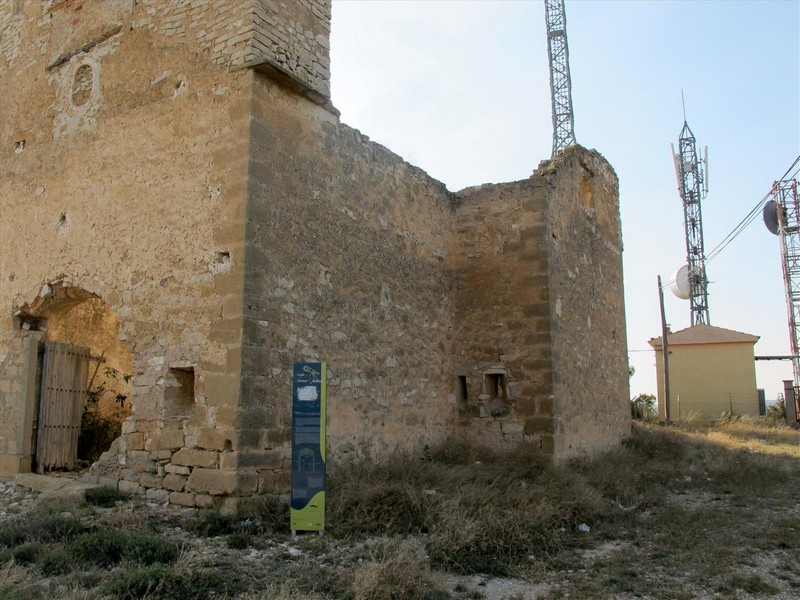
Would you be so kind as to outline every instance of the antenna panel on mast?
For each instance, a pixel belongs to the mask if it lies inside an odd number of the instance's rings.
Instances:
[[[678,152],[673,151],[679,192],[683,203],[687,259],[687,269],[691,318],[692,326],[703,323],[710,324],[707,287],[708,283],[706,272],[702,221],[701,200],[707,194],[707,183],[704,183],[704,175],[702,167],[702,160],[697,151],[695,137],[685,120],[679,138]]]

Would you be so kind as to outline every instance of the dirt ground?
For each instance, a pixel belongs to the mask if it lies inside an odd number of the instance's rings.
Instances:
[[[638,427],[631,441],[619,452],[566,466],[567,472],[544,470],[539,476],[562,481],[553,497],[537,496],[535,507],[552,501],[551,516],[537,524],[539,538],[527,538],[497,518],[465,491],[458,501],[484,516],[464,510],[458,530],[450,531],[430,516],[443,501],[436,497],[457,492],[411,477],[403,489],[383,471],[360,476],[363,489],[344,484],[333,496],[358,498],[358,514],[330,508],[331,532],[325,535],[307,534],[293,538],[283,522],[284,509],[272,507],[266,516],[230,516],[113,497],[86,502],[84,489],[72,482],[62,489],[37,491],[20,482],[0,481],[0,599],[152,598],[275,598],[520,599],[579,598],[800,598],[800,431],[738,422],[707,427],[690,424],[667,431],[654,427]],[[383,489],[381,503],[418,488],[424,525],[355,532],[367,517],[368,499]],[[137,550],[112,561],[96,561],[80,551],[82,539],[91,539],[98,554],[116,531],[127,537],[177,549],[163,560]],[[510,469],[509,481],[499,481],[494,470],[489,486],[521,488],[524,494],[537,489]],[[505,519],[518,520],[522,528],[542,515],[524,507],[503,513]],[[44,536],[62,522],[73,523],[70,534]],[[493,461],[476,460],[468,467],[476,473]],[[415,507],[397,504],[392,510],[407,510],[411,524]],[[494,527],[488,535],[481,536],[478,527]],[[458,546],[469,533],[465,549]]]

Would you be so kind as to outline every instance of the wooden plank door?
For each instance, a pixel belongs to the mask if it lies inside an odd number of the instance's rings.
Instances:
[[[39,414],[36,457],[38,473],[57,468],[73,469],[77,455],[77,447],[80,430],[82,413],[87,395],[87,383],[90,352],[89,348],[49,341],[45,341],[45,348]]]

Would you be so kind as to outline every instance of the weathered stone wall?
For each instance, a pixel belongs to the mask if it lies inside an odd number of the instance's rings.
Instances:
[[[192,467],[221,467],[220,451],[232,451],[234,425],[239,390],[244,223],[251,71],[232,72],[214,60],[214,49],[170,29],[167,13],[181,5],[167,2],[151,14],[145,1],[126,13],[133,3],[56,3],[2,3],[0,15],[13,31],[3,31],[3,62],[0,66],[0,156],[0,239],[5,240],[0,258],[0,357],[7,355],[20,323],[13,313],[43,304],[35,299],[46,281],[102,298],[120,318],[120,336],[133,351],[133,418],[125,423],[120,458],[128,489],[164,488],[168,466],[181,471],[164,494],[181,493]],[[16,34],[25,53],[6,52],[6,39]],[[207,15],[223,10],[223,3],[213,2]],[[200,458],[187,457],[185,452],[210,452]],[[175,501],[196,502],[193,497],[175,496]],[[189,399],[178,393],[194,386]],[[212,32],[216,20],[203,26]]]
[[[329,100],[327,40],[331,8],[328,0],[261,0],[20,3],[0,0],[0,210],[0,238],[7,242],[0,256],[0,309],[0,451],[6,464],[26,462],[23,445],[10,423],[28,410],[19,382],[25,340],[48,335],[45,318],[94,299],[110,307],[119,323],[118,341],[133,353],[133,414],[123,425],[123,436],[96,470],[99,476],[116,473],[123,491],[145,493],[154,500],[201,507],[236,504],[230,497],[285,491],[288,485],[292,362],[317,359],[328,363],[328,437],[332,460],[382,456],[396,448],[419,452],[458,433],[495,448],[531,445],[560,459],[610,446],[627,431],[627,372],[616,176],[601,156],[577,147],[546,163],[527,181],[468,189],[457,194],[340,121]],[[54,320],[51,335],[78,336]]]
[[[554,407],[555,455],[559,460],[604,450],[614,446],[630,433],[629,389],[622,264],[622,242],[618,198],[618,181],[613,169],[600,154],[577,147],[570,147],[560,158],[541,165],[539,172],[548,178],[547,229],[544,241],[548,246]]]
[[[462,421],[469,439],[479,443],[508,448],[529,443],[559,460],[608,448],[629,433],[627,355],[622,280],[621,248],[617,179],[609,164],[596,153],[574,146],[554,160],[544,162],[529,180],[467,189],[458,193],[457,222],[453,248],[447,263],[455,279],[455,383]]]
[[[35,443],[33,436],[34,421],[37,415],[36,396],[38,353],[40,334],[25,335],[17,334],[11,339],[0,373],[0,477],[14,476],[17,472],[30,472]]]
[[[521,444],[529,444],[552,453],[552,366],[550,360],[551,329],[549,304],[547,247],[543,240],[546,223],[546,179],[538,174],[519,182],[469,188],[458,193],[457,221],[447,265],[454,279],[456,313],[453,375],[461,420],[471,441],[495,447],[513,448]]]
[[[254,31],[246,60],[249,65],[264,63],[289,75],[324,98],[330,98],[330,44],[331,0],[294,0],[288,3],[278,0],[254,0]]]
[[[320,360],[328,363],[328,432],[331,458],[343,461],[354,455],[376,457],[397,446],[418,451],[453,432],[455,417],[449,369],[452,313],[449,282],[442,267],[450,234],[451,196],[443,185],[353,129],[339,123],[330,113],[289,93],[259,75],[254,87],[250,175],[248,196],[242,393],[239,468],[261,472],[259,491],[283,490],[288,480],[292,362],[299,360]]]

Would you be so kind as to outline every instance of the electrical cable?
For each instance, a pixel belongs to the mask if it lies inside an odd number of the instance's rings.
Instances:
[[[719,255],[731,243],[756,219],[759,213],[772,194],[772,188],[764,196],[742,220],[736,226],[732,231],[707,254],[704,262],[706,265]],[[777,181],[785,180],[792,169],[800,163],[800,156],[798,156],[781,177]],[[675,282],[675,279],[662,284],[662,290]],[[787,179],[795,179],[800,172],[799,168]]]
[[[754,207],[742,221],[718,244],[706,255],[706,265],[715,258],[755,220],[759,212],[772,194],[772,188]],[[792,164],[778,180],[778,181],[786,179],[788,174],[800,161],[799,155]],[[789,177],[790,180],[795,177]]]

